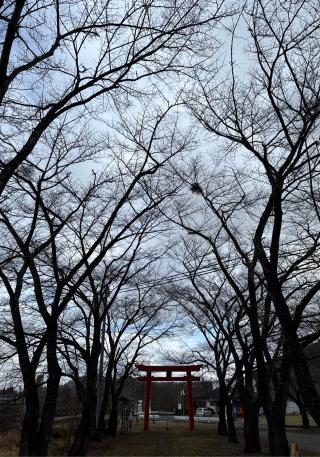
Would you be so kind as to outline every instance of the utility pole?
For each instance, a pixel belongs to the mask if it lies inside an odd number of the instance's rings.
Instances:
[[[103,379],[104,357],[105,340],[106,326],[106,316],[107,300],[109,291],[109,287],[106,285],[101,302],[102,308],[103,306],[102,312],[104,312],[103,323],[102,321],[101,339],[100,360],[98,377],[97,390],[97,396],[96,417],[96,426],[98,426],[102,403],[103,393]]]

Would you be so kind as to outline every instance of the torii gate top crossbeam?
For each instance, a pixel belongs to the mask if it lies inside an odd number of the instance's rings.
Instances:
[[[202,365],[176,365],[178,366],[170,365],[149,365],[137,364],[136,367],[139,371],[154,372],[185,372],[200,371],[202,367]]]
[[[138,381],[148,381],[148,379],[152,381],[160,381],[177,382],[190,381],[188,380],[195,381],[200,381],[200,377],[190,376],[180,376],[174,377],[170,375],[166,376],[162,376],[164,377],[156,376],[152,376],[148,378],[148,376],[141,376],[137,377]]]

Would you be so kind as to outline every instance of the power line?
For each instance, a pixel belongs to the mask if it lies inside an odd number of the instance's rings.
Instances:
[[[147,282],[143,285],[139,286],[140,289],[145,289],[154,286],[159,286],[164,285],[168,283],[172,283],[177,282],[183,279],[188,279],[188,278],[187,274],[194,273],[195,273],[199,276],[201,276],[205,275],[209,273],[215,273],[221,270],[218,268],[213,269],[210,267],[203,267],[198,269],[192,270],[188,270],[188,273],[178,273],[159,280],[155,280]],[[120,292],[131,292],[136,290],[137,289],[133,286],[125,288]]]

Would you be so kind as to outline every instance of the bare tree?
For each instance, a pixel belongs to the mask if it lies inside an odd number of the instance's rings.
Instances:
[[[11,199],[7,196],[6,208],[1,209],[1,226],[7,242],[2,245],[3,260],[0,274],[8,295],[15,338],[13,342],[16,348],[23,377],[26,402],[26,413],[22,429],[21,454],[46,454],[54,417],[61,372],[57,351],[57,337],[59,316],[64,312],[78,288],[106,256],[130,242],[141,232],[145,219],[172,191],[168,181],[164,183],[158,172],[172,156],[186,147],[190,140],[180,133],[168,107],[161,112],[156,111],[140,117],[145,130],[138,126],[138,113],[134,129],[127,120],[121,124],[114,139],[108,138],[109,151],[113,151],[113,159],[109,156],[109,165],[100,174],[93,172],[91,180],[87,184],[77,183],[71,179],[70,156],[63,148],[68,147],[63,140],[64,129],[57,131],[61,142],[54,138],[49,142],[52,152],[48,159],[39,158],[17,175],[8,188],[12,190]],[[39,426],[39,405],[36,380],[36,372],[45,350],[46,354],[47,383],[46,396]],[[75,157],[87,156],[93,145],[85,143],[74,150]],[[27,321],[39,324],[36,339],[27,333]],[[26,293],[30,295],[29,304],[24,307],[22,299]],[[171,126],[164,125],[169,114]],[[164,127],[166,131],[166,136],[160,135]],[[31,305],[33,316],[28,312]],[[105,145],[100,141],[101,149]]]
[[[121,295],[123,287],[128,288],[133,282],[138,280],[137,276],[145,269],[149,268],[158,259],[159,254],[154,247],[153,253],[148,253],[148,242],[161,231],[160,222],[153,212],[142,221],[140,229],[132,238],[129,243],[123,243],[122,249],[118,248],[113,254],[109,252],[109,259],[105,259],[93,272],[89,274],[87,279],[77,290],[73,298],[74,306],[70,307],[61,315],[60,324],[60,330],[61,352],[66,362],[64,372],[74,380],[82,407],[82,411],[79,426],[71,452],[76,455],[86,454],[91,438],[97,436],[96,430],[101,409],[104,410],[102,417],[103,423],[100,428],[103,432],[105,409],[102,397],[103,393],[103,379],[98,371],[98,361],[101,356],[101,340],[105,342],[105,336],[102,332],[106,333],[108,342],[118,325],[116,317],[122,322],[120,293]],[[122,341],[124,332],[136,322],[143,321],[144,314],[137,309],[136,315],[128,313],[125,326],[114,338]],[[110,349],[107,358],[108,369],[112,371],[117,361],[115,352]],[[110,390],[110,376],[106,376],[108,383],[106,389]],[[100,361],[100,371],[103,366],[103,357]],[[113,322],[109,322],[112,316]]]
[[[72,0],[60,0],[34,1],[20,0],[16,2],[0,2],[0,26],[1,40],[0,69],[1,149],[0,194],[4,191],[6,185],[20,165],[28,158],[33,151],[41,149],[41,139],[46,131],[64,118],[76,129],[84,125],[95,114],[112,110],[114,103],[130,103],[128,96],[136,91],[140,96],[148,91],[145,86],[150,85],[150,94],[152,82],[145,83],[143,91],[138,82],[153,76],[159,85],[159,76],[169,72],[173,75],[194,65],[204,48],[204,37],[209,33],[213,23],[224,15],[224,1],[209,4],[201,0],[193,1],[164,1],[156,4],[152,1],[133,0],[129,2],[104,1],[85,1],[76,3]]]
[[[189,248],[186,268],[190,271],[189,278],[200,298],[194,299],[197,305],[208,302],[208,306],[212,308],[214,300],[210,293],[215,295],[225,281],[232,292],[226,295],[234,298],[247,320],[252,338],[252,357],[247,359],[248,364],[244,365],[246,372],[245,378],[248,382],[247,390],[253,393],[252,382],[252,370],[256,363],[256,370],[258,390],[258,399],[253,395],[247,397],[248,401],[243,400],[253,412],[249,415],[255,424],[256,433],[248,440],[253,448],[259,448],[257,415],[260,401],[268,420],[270,453],[282,455],[289,452],[285,428],[285,410],[289,373],[286,354],[281,333],[279,329],[277,317],[273,310],[271,297],[267,290],[262,270],[252,256],[254,252],[248,234],[260,200],[256,195],[252,194],[247,198],[245,191],[249,178],[240,170],[231,171],[228,176],[223,168],[227,162],[221,160],[212,172],[205,163],[201,165],[199,161],[192,163],[192,168],[185,173],[181,170],[177,172],[185,184],[185,188],[176,203],[175,216],[168,216],[188,232],[188,236],[193,235],[199,239],[199,243],[184,242]],[[205,275],[201,282],[201,264],[211,267],[213,280],[209,278],[206,286]],[[210,289],[211,281],[218,281],[218,285]],[[195,192],[196,198],[190,199],[190,191]],[[279,372],[279,363],[280,357],[283,362]],[[287,278],[286,286],[290,286],[290,279]],[[194,265],[193,269],[188,266],[188,262]],[[251,426],[247,429],[252,431],[255,427]],[[216,320],[222,322],[218,314]],[[272,369],[277,362],[277,370]],[[275,387],[277,395],[272,395]],[[252,400],[255,405],[249,406]],[[218,271],[223,279],[219,279]],[[202,272],[209,277],[208,272]],[[236,350],[233,357],[237,357]],[[245,385],[242,381],[238,385]]]
[[[74,324],[63,332],[62,340],[64,344],[63,354],[67,361],[69,374],[77,384],[85,383],[83,388],[78,389],[84,406],[78,432],[76,434],[74,442],[70,451],[71,455],[77,455],[85,453],[91,437],[99,440],[106,435],[115,436],[117,432],[118,418],[118,403],[126,381],[134,369],[134,364],[138,357],[142,358],[144,349],[168,334],[174,324],[171,312],[169,320],[167,305],[162,296],[158,294],[149,287],[144,290],[139,290],[139,277],[134,275],[135,287],[124,283],[126,289],[131,289],[127,292],[109,289],[109,301],[104,310],[104,316],[106,320],[104,342],[105,346],[106,362],[104,369],[104,387],[100,410],[96,411],[96,402],[95,385],[91,386],[91,393],[87,396],[88,382],[90,387],[92,383],[92,379],[97,380],[97,363],[93,369],[95,373],[95,378],[89,377],[92,369],[88,363],[88,355],[92,360],[92,353],[95,333],[91,323],[92,317],[92,305],[87,308],[88,298],[83,302],[77,300],[77,305],[86,318],[78,319],[77,326],[79,330],[75,336],[67,332],[73,332]],[[81,343],[82,338],[92,347],[91,353],[87,354]],[[105,421],[108,403],[110,407],[110,411],[107,427]],[[83,414],[89,406],[91,413],[91,424],[87,414]],[[97,433],[96,435],[94,424],[98,412]]]
[[[245,308],[223,274],[207,246],[203,246],[202,242],[189,237],[183,240],[184,249],[177,250],[177,258],[181,263],[185,271],[186,285],[177,286],[171,292],[176,300],[182,307],[203,336],[207,345],[211,348],[212,354],[211,358],[215,359],[215,370],[219,381],[221,398],[220,397],[221,408],[224,412],[226,406],[228,411],[228,420],[231,430],[231,439],[235,439],[231,416],[230,400],[236,388],[240,398],[244,412],[245,451],[249,452],[260,449],[258,421],[257,413],[260,408],[260,402],[254,384],[253,370],[255,359],[255,355],[248,316]],[[202,357],[207,358],[207,352]],[[230,257],[230,253],[226,254]]]
[[[125,299],[120,305],[120,309],[112,309],[107,321],[107,354],[113,353],[113,363],[109,364],[112,359],[108,359],[107,373],[106,380],[104,395],[104,404],[106,404],[108,392],[110,396],[111,407],[107,430],[107,435],[115,436],[117,432],[118,401],[124,387],[125,382],[133,371],[135,362],[145,357],[145,349],[149,346],[161,342],[161,338],[166,337],[171,334],[175,324],[175,318],[170,307],[170,302],[164,299],[163,294],[149,286],[144,290],[140,290],[137,284],[136,297],[133,295]],[[104,410],[102,409],[100,413],[100,421],[102,421]]]
[[[303,350],[303,340],[307,331],[303,321],[315,313],[320,285],[317,277],[319,244],[319,222],[317,206],[319,147],[318,143],[319,101],[318,60],[317,45],[319,26],[319,14],[316,3],[303,1],[299,3],[256,0],[243,13],[239,22],[246,31],[252,68],[239,74],[235,54],[236,32],[232,34],[230,71],[227,75],[224,67],[209,79],[203,72],[199,74],[197,88],[187,101],[190,110],[210,135],[219,141],[220,152],[216,154],[219,171],[194,174],[190,188],[205,201],[220,229],[211,227],[203,212],[200,217],[194,209],[194,222],[184,223],[190,233],[200,235],[210,245],[226,278],[239,296],[243,294],[236,267],[231,268],[232,253],[229,260],[230,269],[220,260],[226,259],[229,245],[245,269],[250,302],[247,310],[255,346],[259,389],[265,412],[270,418],[270,441],[274,453],[288,454],[288,447],[284,431],[284,400],[287,388],[283,378],[279,386],[282,394],[278,404],[283,424],[276,424],[276,410],[268,412],[269,398],[264,350],[265,346],[259,327],[256,286],[260,282],[266,290],[263,305],[267,314],[274,310],[281,327],[284,359],[293,367],[301,395],[310,414],[319,423],[319,396],[315,388]],[[309,328],[310,338],[318,338],[319,332]],[[283,377],[287,378],[288,367],[283,366]],[[222,170],[222,162],[227,167]]]

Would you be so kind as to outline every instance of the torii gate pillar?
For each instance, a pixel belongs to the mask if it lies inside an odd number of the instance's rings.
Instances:
[[[149,415],[150,407],[151,387],[151,372],[147,372],[147,378],[145,388],[145,393],[144,412],[144,431],[148,431],[149,425]]]
[[[201,380],[199,377],[192,376],[192,371],[199,371],[202,367],[201,365],[177,366],[160,366],[138,365],[135,366],[141,371],[145,371],[147,375],[138,377],[138,380],[146,382],[145,387],[144,417],[144,431],[148,431],[149,427],[149,415],[151,391],[151,382],[154,381],[179,381],[177,382],[186,381],[187,383],[188,406],[189,422],[189,430],[194,432],[194,412],[192,392],[192,382]],[[187,375],[173,377],[171,372],[185,372]],[[152,372],[166,372],[166,376],[152,376]]]
[[[190,431],[194,431],[194,409],[193,405],[192,386],[192,377],[190,371],[187,374],[187,388],[188,404],[189,424],[189,429]]]

